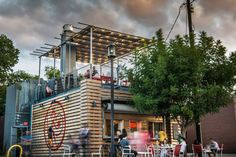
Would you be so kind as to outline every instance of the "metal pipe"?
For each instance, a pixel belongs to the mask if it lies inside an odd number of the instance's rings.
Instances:
[[[110,127],[111,125],[111,155],[110,153],[111,157],[113,157],[115,156],[114,141],[114,122],[113,124],[114,118],[114,88],[113,73],[113,57],[110,58],[111,62],[111,122]]]
[[[72,71],[71,68],[71,42],[69,42],[69,61],[68,65],[69,63],[69,68],[68,72],[70,73]]]
[[[20,145],[16,144],[14,145],[13,145],[8,149],[7,153],[7,157],[11,156],[10,155],[10,152],[13,148],[18,147],[20,149],[20,153],[19,156],[22,157],[23,149]]]
[[[48,52],[48,51],[40,49],[36,49],[36,51],[47,52]]]
[[[39,57],[41,55],[37,54],[30,53],[30,55],[37,56]]]
[[[39,48],[46,49],[50,49],[52,48],[46,47],[41,47]]]
[[[32,135],[32,128],[33,114],[33,105],[32,103],[30,110],[31,111],[30,114],[30,129]]]
[[[56,45],[45,43],[44,45],[55,47],[56,47]]]
[[[39,58],[39,78],[38,83],[40,86],[40,81],[41,69],[41,55]]]
[[[41,54],[45,54],[46,53],[35,51],[33,51],[33,53],[37,53],[43,55]]]
[[[68,73],[68,87],[66,88],[70,89],[70,81],[71,67],[71,44],[69,41],[69,57],[68,55],[69,59],[68,57],[69,61],[68,60],[69,64],[68,62],[69,65],[68,70],[69,68]]]
[[[55,37],[54,38],[54,39],[61,40],[61,38]]]
[[[53,64],[54,72],[53,77],[54,75],[54,84],[55,82],[55,78],[56,64],[55,54],[55,50],[54,48],[53,53],[54,63]]]

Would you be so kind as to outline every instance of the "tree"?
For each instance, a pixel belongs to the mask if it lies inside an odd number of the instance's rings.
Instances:
[[[221,107],[225,106],[231,102],[234,93],[233,88],[235,84],[236,64],[236,53],[231,53],[228,58],[226,55],[226,48],[222,45],[220,41],[216,41],[211,37],[207,36],[206,32],[201,32],[198,38],[193,34],[191,37],[194,44],[191,48],[190,43],[190,36],[177,36],[168,43],[165,42],[162,35],[162,31],[161,30],[157,32],[157,38],[152,46],[148,46],[141,51],[134,52],[135,59],[132,61],[134,68],[127,71],[131,85],[130,91],[134,94],[133,99],[136,107],[141,111],[147,111],[156,114],[171,114],[172,117],[176,119],[180,126],[184,135],[187,127],[208,113],[217,112]]]
[[[4,114],[5,108],[4,103],[5,105],[6,95],[6,87],[8,86],[2,85],[0,87],[0,116],[3,116]]]
[[[18,82],[23,82],[21,81],[26,80],[32,78],[34,79],[38,77],[36,76],[30,75],[23,71],[12,72],[13,70],[12,68],[17,64],[19,57],[19,55],[20,51],[16,48],[14,46],[12,41],[5,35],[1,34],[0,37],[0,116],[3,115],[4,115],[4,107],[6,96],[6,92],[7,86]]]
[[[20,53],[18,49],[14,47],[13,42],[5,35],[1,34],[0,37],[0,84],[3,84],[6,80],[8,76],[9,73],[12,72],[12,68],[18,61],[18,57],[19,53]]]
[[[12,68],[18,61],[19,50],[15,48],[12,41],[5,35],[1,34],[0,37],[0,115],[3,115],[4,111],[4,107],[6,95],[6,82],[10,72],[12,72]]]
[[[54,67],[50,66],[46,66],[45,69],[45,77],[46,75],[47,79],[50,79],[54,78],[54,72],[55,74],[55,78],[59,78],[60,76],[60,71],[57,69],[55,68],[54,70]]]

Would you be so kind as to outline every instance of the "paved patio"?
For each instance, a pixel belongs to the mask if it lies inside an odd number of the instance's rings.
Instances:
[[[236,157],[236,154],[223,154],[222,157]]]

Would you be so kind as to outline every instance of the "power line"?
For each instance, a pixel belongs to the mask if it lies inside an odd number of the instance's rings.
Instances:
[[[182,3],[180,7],[179,6],[179,11],[175,20],[166,38],[165,41],[168,39],[176,23],[180,15],[181,11],[183,7],[183,5],[184,7],[186,3]]]

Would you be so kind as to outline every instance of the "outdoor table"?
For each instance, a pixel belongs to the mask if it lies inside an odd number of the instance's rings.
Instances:
[[[173,147],[171,146],[161,146],[158,148],[163,149],[173,149]]]
[[[165,152],[164,156],[172,156],[170,152],[171,150],[172,152],[173,148],[172,146],[160,146],[160,148],[161,152],[163,151],[161,150],[166,150],[166,154]],[[162,154],[162,153],[161,153],[161,154]]]
[[[138,157],[140,155],[146,157],[152,156],[150,152],[137,152],[138,154],[137,153]]]
[[[209,149],[203,149],[204,155],[206,157],[207,152],[208,153],[210,153],[213,152]]]

